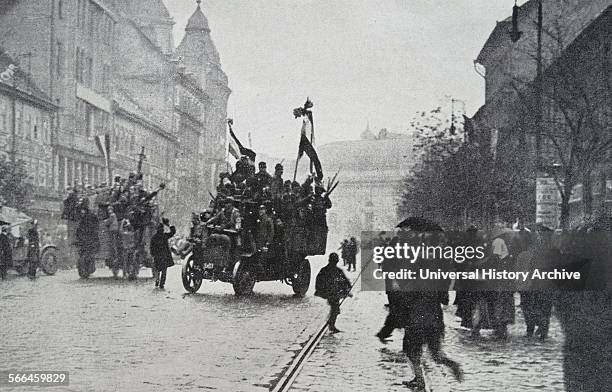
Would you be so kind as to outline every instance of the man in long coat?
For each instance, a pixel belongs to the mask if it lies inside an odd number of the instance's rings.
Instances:
[[[165,228],[169,226],[169,222],[167,219],[163,219],[163,224],[159,224],[156,232],[151,239],[150,244],[150,252],[152,257],[153,257],[157,273],[155,287],[164,288],[166,278],[167,268],[174,265],[169,245],[168,240],[174,236],[176,232],[176,228],[172,226],[169,227],[169,232],[165,232]]]
[[[6,277],[7,268],[12,266],[12,250],[11,241],[8,234],[8,226],[3,226],[1,230],[0,237],[0,279],[4,280]]]

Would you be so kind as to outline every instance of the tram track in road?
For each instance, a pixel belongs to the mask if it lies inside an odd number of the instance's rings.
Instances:
[[[270,390],[272,392],[289,392],[303,368],[321,341],[326,332],[328,323],[326,318],[310,337],[299,352],[293,358],[286,369],[282,371],[278,380]],[[435,392],[431,385],[431,375],[429,374],[434,369],[429,369],[429,366],[422,365],[425,378],[425,385],[424,392]],[[370,259],[366,264],[362,266],[359,273],[352,282],[350,292],[352,292],[356,284],[364,271],[371,261]],[[436,392],[450,392],[451,389],[441,391],[436,388]],[[345,297],[340,304],[341,306],[346,299]],[[404,387],[403,390],[410,390]]]
[[[290,391],[293,384],[303,367],[305,365],[325,334],[328,324],[327,318],[316,330],[316,331],[310,338],[290,363],[288,367],[282,373],[275,386],[271,390],[271,392],[286,392]],[[369,264],[369,262],[362,266],[359,273],[351,283],[351,288],[349,292],[351,292],[360,278],[364,270]],[[340,302],[340,307],[346,299],[346,297]]]

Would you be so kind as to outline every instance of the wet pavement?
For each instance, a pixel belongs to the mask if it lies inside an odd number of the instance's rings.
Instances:
[[[448,356],[460,362],[465,373],[465,381],[461,384],[455,381],[448,370],[433,363],[429,356],[425,356],[424,367],[430,391],[477,392],[506,391],[510,392],[553,391],[565,391],[563,382],[562,357],[563,335],[558,321],[553,317],[549,339],[544,343],[523,338],[524,323],[519,309],[516,318],[516,323],[509,328],[510,338],[506,341],[495,341],[487,331],[483,331],[483,337],[477,340],[472,339],[468,331],[459,327],[459,320],[454,317],[455,306],[448,306],[445,311],[446,334],[444,347]],[[413,378],[412,370],[401,350],[403,331],[396,330],[390,343],[383,345],[373,336],[381,327],[387,313],[383,306],[387,301],[386,294],[378,292],[358,292],[343,304],[336,326],[344,332],[333,335],[325,335],[297,378],[290,391],[299,392],[345,391],[349,392],[386,391],[409,391],[401,382]]]
[[[0,370],[66,370],[70,372],[70,386],[53,389],[64,391],[267,391],[325,318],[328,308],[324,300],[314,297],[314,276],[325,262],[323,257],[312,259],[313,280],[307,298],[293,299],[291,287],[279,282],[257,283],[252,298],[235,298],[230,284],[205,282],[197,294],[186,294],[180,280],[180,265],[170,269],[165,291],[155,289],[148,270],[142,269],[140,278],[134,282],[113,279],[109,270],[101,268],[88,280],[78,279],[76,270],[60,271],[53,277],[41,276],[34,281],[12,275],[0,284],[0,311],[3,317],[0,332]],[[337,326],[345,332],[334,335],[325,335],[297,378],[291,390],[304,392],[347,391],[407,391],[400,381],[412,379],[412,372],[401,350],[402,331],[396,329],[392,342],[384,346],[374,337],[385,317],[386,295],[378,292],[358,292],[358,283],[355,297],[344,302]],[[501,391],[516,392],[539,391],[564,391],[561,349],[564,339],[558,322],[553,317],[549,341],[543,343],[523,338],[524,324],[519,309],[516,324],[510,327],[510,339],[504,342],[494,341],[485,330],[481,340],[473,340],[453,316],[455,308],[449,305],[445,312],[446,329],[445,350],[449,356],[463,364],[466,382],[457,384],[446,369],[437,366],[426,356],[424,365],[431,391]],[[4,388],[9,391],[22,392],[24,388]],[[349,272],[351,280],[358,275]]]
[[[52,390],[75,391],[266,391],[266,381],[294,354],[296,337],[309,335],[315,326],[310,321],[326,312],[326,304],[312,296],[314,281],[306,298],[294,298],[291,287],[280,282],[257,283],[252,298],[235,298],[231,284],[204,282],[197,294],[186,295],[180,280],[181,265],[170,269],[165,291],[155,289],[148,269],[143,269],[137,281],[114,280],[109,269],[99,268],[89,280],[79,280],[76,270],[59,271],[56,276],[41,276],[35,280],[10,275],[8,280],[0,282],[0,312],[2,319],[0,330],[0,370],[65,370],[70,372],[70,385]],[[319,270],[324,261],[320,258],[313,261],[313,274]],[[28,388],[19,387],[2,390],[24,392]]]

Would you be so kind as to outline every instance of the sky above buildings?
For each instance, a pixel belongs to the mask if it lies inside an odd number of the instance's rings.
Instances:
[[[384,127],[394,131],[407,131],[415,112],[430,109],[449,102],[448,96],[465,101],[467,113],[471,116],[484,101],[484,80],[474,70],[473,61],[497,21],[509,17],[514,2],[510,0],[472,0],[460,1],[426,0],[311,0],[302,2],[286,0],[203,0],[202,7],[207,18],[232,90],[227,114],[234,119],[236,132],[247,145],[247,134],[251,132],[253,148],[273,156],[288,157],[295,155],[299,138],[300,121],[293,118],[292,109],[302,104],[308,95],[315,104],[316,145],[339,140],[357,139],[368,123],[374,131]],[[175,21],[175,40],[180,43],[187,20],[195,9],[196,0],[164,0]]]

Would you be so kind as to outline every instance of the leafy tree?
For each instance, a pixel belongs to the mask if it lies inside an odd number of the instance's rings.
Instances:
[[[0,196],[2,199],[2,204],[21,210],[26,210],[30,203],[30,196],[32,192],[32,185],[26,182],[28,175],[24,161],[17,161],[13,164],[5,155],[0,158]]]
[[[499,156],[492,154],[488,146],[475,140],[469,140],[469,135],[462,126],[452,131],[448,123],[440,119],[441,112],[439,108],[427,113],[421,113],[418,119],[412,123],[415,131],[415,152],[419,157],[410,175],[404,180],[401,200],[398,206],[400,216],[424,216],[437,222],[448,228],[461,229],[472,223],[485,228],[498,218],[510,221],[517,217],[524,218],[527,213],[533,215],[535,208],[534,202],[529,198],[533,195],[533,185],[526,181],[528,168],[522,156],[520,146],[505,149]]]

